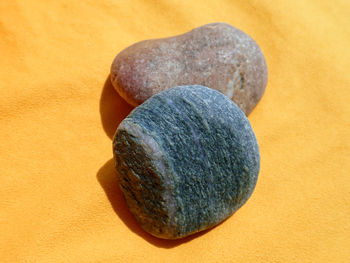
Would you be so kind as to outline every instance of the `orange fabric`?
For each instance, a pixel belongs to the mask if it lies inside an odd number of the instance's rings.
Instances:
[[[349,0],[243,1],[235,0],[201,1],[144,1],[0,0],[0,7],[0,237],[0,262],[306,262],[350,262],[350,73],[350,4]],[[115,55],[124,48],[138,41],[181,34],[203,24],[220,21],[230,23],[252,36],[259,44],[265,55],[269,70],[269,82],[264,97],[249,117],[257,136],[261,152],[261,173],[256,189],[248,203],[226,221],[211,230],[180,241],[165,241],[150,236],[143,231],[128,212],[116,183],[112,160],[111,137],[118,124],[131,109],[113,90],[108,79],[110,65]]]

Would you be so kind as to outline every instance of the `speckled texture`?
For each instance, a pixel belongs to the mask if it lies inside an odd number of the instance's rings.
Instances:
[[[114,87],[125,100],[133,106],[137,106],[156,93],[178,85],[203,85],[219,91],[231,99],[248,115],[262,97],[267,83],[267,69],[264,57],[259,47],[253,39],[233,26],[223,23],[214,23],[199,27],[187,33],[174,37],[142,41],[127,48],[117,55],[111,67],[111,79]]]
[[[143,228],[154,236],[171,239],[180,238],[216,225],[229,216],[245,203],[252,193],[257,181],[260,160],[259,151],[255,136],[249,123],[243,112],[231,101],[221,93],[203,86],[194,85],[176,87],[157,94],[132,111],[128,117],[122,121],[116,132],[113,143],[114,154],[119,183],[128,206],[132,213]]]

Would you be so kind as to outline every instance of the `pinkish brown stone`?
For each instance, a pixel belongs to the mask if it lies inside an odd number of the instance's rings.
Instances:
[[[129,104],[136,106],[142,103],[153,95],[169,88],[181,85],[203,85],[219,91],[231,99],[248,115],[256,105],[263,95],[267,82],[267,68],[264,57],[259,47],[253,39],[246,34],[232,26],[225,23],[213,23],[196,28],[187,33],[173,37],[167,38],[141,41],[125,49],[117,55],[111,67],[111,78],[113,85],[118,92]]]

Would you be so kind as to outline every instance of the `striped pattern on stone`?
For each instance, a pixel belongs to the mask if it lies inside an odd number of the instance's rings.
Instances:
[[[260,159],[258,146],[255,136],[248,120],[238,106],[219,92],[202,86],[195,85],[191,86],[178,86],[155,95],[132,111],[129,116],[122,121],[117,130],[113,142],[113,149],[119,183],[129,209],[140,224],[146,231],[153,235],[161,238],[172,239],[180,238],[211,227],[219,223],[231,215],[246,202],[254,190],[258,176]]]

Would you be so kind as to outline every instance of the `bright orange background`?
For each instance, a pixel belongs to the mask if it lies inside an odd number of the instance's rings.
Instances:
[[[350,4],[349,0],[243,1],[94,1],[0,0],[0,254],[1,262],[270,262],[350,262],[350,55]],[[259,44],[265,55],[269,69],[269,83],[264,97],[249,117],[259,142],[261,153],[261,173],[255,192],[247,204],[226,221],[210,231],[179,241],[164,241],[150,236],[143,231],[128,212],[117,185],[113,168],[111,138],[117,125],[131,109],[113,90],[108,79],[110,65],[115,55],[126,47],[140,40],[170,36],[180,34],[200,25],[219,21],[228,22],[252,36]]]

